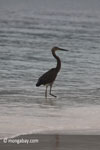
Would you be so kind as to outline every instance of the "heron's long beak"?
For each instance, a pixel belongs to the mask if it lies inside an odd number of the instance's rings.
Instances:
[[[68,51],[70,50],[59,48],[59,50],[64,51]]]

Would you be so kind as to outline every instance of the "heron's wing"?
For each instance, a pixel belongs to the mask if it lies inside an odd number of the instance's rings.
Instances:
[[[37,83],[37,86],[44,85],[52,83],[55,79],[57,75],[57,73],[54,67],[53,69],[51,69],[47,72],[42,75],[39,79]]]

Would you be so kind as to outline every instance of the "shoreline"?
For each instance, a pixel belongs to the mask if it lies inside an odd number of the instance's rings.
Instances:
[[[58,150],[71,150],[89,150],[100,150],[100,135],[73,135],[55,134],[25,134],[27,135],[22,135],[12,138],[11,138],[0,140],[0,149],[7,150],[12,150],[10,149],[18,150],[16,149],[23,150],[23,149],[25,150],[29,149],[29,150],[33,149],[38,150],[49,150],[53,149]]]

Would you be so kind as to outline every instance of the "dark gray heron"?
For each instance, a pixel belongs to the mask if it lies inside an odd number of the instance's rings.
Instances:
[[[45,93],[45,97],[47,97],[47,89],[49,85],[50,87],[50,93],[49,94],[54,97],[57,97],[55,95],[51,93],[52,87],[53,84],[57,76],[57,75],[61,68],[61,61],[59,57],[54,53],[59,50],[64,51],[69,51],[58,47],[54,47],[51,49],[52,53],[52,54],[57,61],[57,63],[56,67],[51,69],[42,75],[38,80],[37,84],[36,85],[37,87],[41,85],[45,85],[46,87]]]

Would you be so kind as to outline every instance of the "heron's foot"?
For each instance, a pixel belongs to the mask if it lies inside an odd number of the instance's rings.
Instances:
[[[57,96],[51,93],[50,94],[51,96],[56,97],[57,97]]]

